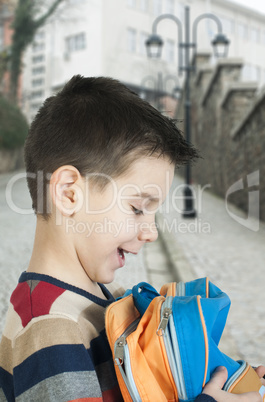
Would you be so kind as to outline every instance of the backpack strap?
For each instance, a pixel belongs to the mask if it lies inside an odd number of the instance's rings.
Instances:
[[[138,311],[140,312],[141,316],[144,314],[151,301],[156,297],[161,295],[151,286],[151,285],[145,282],[140,282],[132,288],[132,292],[134,303]]]
[[[176,282],[172,282],[163,285],[160,290],[160,295],[165,296],[171,296],[175,297],[176,295]]]

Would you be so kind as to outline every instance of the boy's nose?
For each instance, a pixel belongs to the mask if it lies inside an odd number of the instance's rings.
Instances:
[[[146,222],[142,225],[140,225],[138,236],[138,240],[146,242],[152,242],[156,240],[158,236],[158,233],[157,228],[155,223],[155,219],[152,219],[152,222]]]

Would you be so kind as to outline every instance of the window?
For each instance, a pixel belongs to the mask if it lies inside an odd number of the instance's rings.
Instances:
[[[174,63],[175,59],[175,45],[174,41],[170,40],[166,40],[165,43],[165,57],[166,61],[170,63]]]
[[[132,28],[128,28],[127,31],[127,48],[129,52],[134,53],[136,52],[136,30]]]
[[[44,84],[44,80],[43,78],[39,78],[37,79],[33,79],[32,82],[32,87],[34,88],[40,86],[42,86]]]
[[[43,41],[45,37],[45,33],[44,31],[40,31],[36,33],[34,37],[34,41],[39,42],[39,41]]]
[[[140,52],[141,54],[146,56],[147,54],[146,44],[145,43],[149,36],[150,35],[144,32],[141,32],[140,35]]]
[[[259,43],[260,33],[258,29],[253,27],[250,30],[250,37],[251,41],[256,42],[254,43]]]
[[[174,0],[166,0],[165,7],[165,12],[167,13],[174,14]]]
[[[243,39],[247,39],[248,37],[247,25],[243,23],[239,23],[238,26],[238,32],[239,36]]]
[[[31,94],[31,99],[34,99],[39,98],[44,96],[44,92],[40,90],[38,91],[33,91]]]
[[[140,9],[144,12],[148,12],[149,6],[149,0],[140,0]]]
[[[44,50],[45,46],[45,44],[43,43],[35,43],[37,42],[33,43],[32,48],[33,52],[40,52]]]
[[[85,49],[86,47],[86,37],[85,33],[80,33],[67,37],[66,40],[66,48],[69,53]]]
[[[44,60],[44,55],[37,55],[39,56],[34,56],[32,59],[32,63],[36,64],[35,63],[43,62]]]
[[[154,15],[158,16],[158,15],[162,14],[162,1],[160,0],[153,0],[153,9]]]
[[[211,19],[207,18],[205,21],[207,31],[209,39],[212,40],[216,35],[217,31],[217,27],[215,22]]]
[[[225,17],[220,17],[220,18],[222,25],[223,29],[223,33],[227,35],[228,34],[232,34],[234,31],[234,21],[232,19]]]
[[[35,75],[41,74],[45,72],[45,67],[43,66],[39,66],[41,67],[36,67],[32,69],[32,74]]]

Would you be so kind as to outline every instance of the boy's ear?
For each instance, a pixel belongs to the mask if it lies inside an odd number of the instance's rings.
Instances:
[[[53,203],[56,207],[63,215],[68,217],[79,211],[81,209],[83,202],[83,180],[79,171],[74,166],[66,165],[62,166],[55,171],[53,173],[50,180],[50,190],[51,196]]]

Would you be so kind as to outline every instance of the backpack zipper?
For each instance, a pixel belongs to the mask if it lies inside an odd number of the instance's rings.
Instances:
[[[225,384],[223,388],[224,391],[228,391],[229,389],[237,379],[245,370],[247,366],[247,363],[244,361],[240,360],[237,362],[241,363],[241,365],[237,371],[231,376]]]
[[[176,296],[184,296],[186,295],[185,288],[185,283],[183,282],[178,282],[176,286]]]
[[[134,332],[138,325],[140,318],[134,321],[128,326],[124,332],[116,341],[114,347],[114,360],[115,364],[118,368],[125,384],[129,392],[133,402],[141,402],[141,398],[137,389],[132,373],[130,361],[130,357],[127,343],[126,338],[133,332]]]
[[[159,326],[157,330],[157,335],[163,337],[164,342],[171,371],[173,377],[178,391],[179,398],[183,400],[187,400],[187,394],[184,377],[183,370],[180,353],[178,341],[176,333],[172,311],[173,296],[167,296],[162,306],[161,311],[161,320]]]
[[[123,333],[116,341],[114,345],[114,349],[115,365],[120,366],[118,365],[123,365],[124,361],[124,348],[127,343],[126,342],[126,337],[132,333],[137,327],[140,320],[139,318],[138,318],[129,325]]]
[[[172,300],[168,298],[171,297],[171,298],[174,296],[168,296],[167,295],[166,300],[171,300],[166,303],[168,303],[169,307],[167,307],[165,306],[161,315],[161,320],[159,326],[157,330],[157,335],[162,336],[164,335],[168,322],[170,316],[172,312],[171,306],[172,304]],[[185,284],[184,282],[180,282],[176,284],[176,296],[185,296]]]

